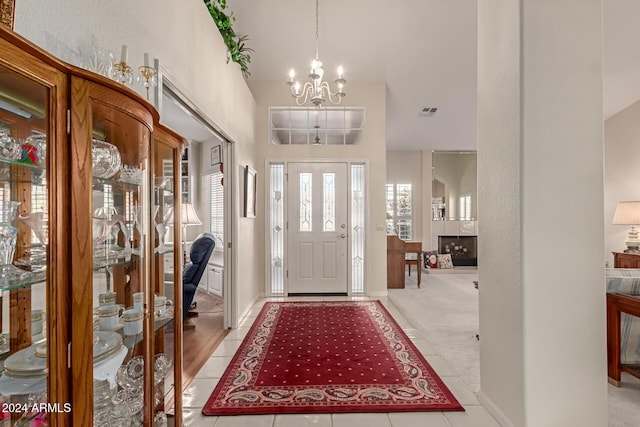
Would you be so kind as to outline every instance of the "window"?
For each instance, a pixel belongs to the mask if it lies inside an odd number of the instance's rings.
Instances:
[[[272,295],[282,295],[284,292],[284,197],[284,164],[272,164],[270,167],[270,195],[269,199],[270,213],[270,221],[269,225],[271,240],[271,284],[270,289]]]
[[[413,209],[412,190],[412,183],[388,183],[386,186],[386,202],[387,224],[387,234],[397,234],[400,239],[405,240],[412,240]]]
[[[323,109],[303,107],[271,107],[269,111],[269,118],[271,135],[269,143],[277,145],[357,145],[363,143],[364,127],[364,107],[328,107]]]
[[[224,194],[222,182],[223,174],[219,171],[209,175],[209,195],[210,205],[209,209],[210,223],[210,233],[215,237],[215,248],[222,249],[224,244]]]
[[[365,198],[366,194],[365,189],[365,164],[351,164],[351,190],[352,188],[351,201],[352,253],[352,270],[351,285],[352,293],[364,293],[364,276],[365,260],[364,256],[365,244],[365,218],[366,202]]]
[[[471,195],[464,195],[459,197],[459,220],[471,220]]]

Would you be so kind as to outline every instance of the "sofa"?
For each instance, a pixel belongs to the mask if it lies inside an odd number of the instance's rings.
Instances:
[[[640,364],[640,318],[623,313],[621,315],[621,364]],[[607,293],[623,293],[640,294],[640,269],[629,269],[607,268],[605,272],[606,286]]]

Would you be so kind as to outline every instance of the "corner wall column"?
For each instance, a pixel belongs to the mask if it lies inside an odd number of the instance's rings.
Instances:
[[[488,0],[478,4],[478,170],[479,212],[480,352],[481,378],[480,400],[504,426],[568,426],[599,427],[607,424],[607,392],[606,369],[603,211],[602,20],[602,0],[522,1]]]

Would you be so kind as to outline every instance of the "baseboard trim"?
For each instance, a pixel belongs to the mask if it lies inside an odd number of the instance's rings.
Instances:
[[[516,427],[495,404],[495,403],[480,390],[477,397],[479,401],[483,406],[495,419],[499,423],[501,427]]]
[[[388,291],[377,291],[375,292],[367,292],[366,295],[370,297],[387,297],[388,295]]]

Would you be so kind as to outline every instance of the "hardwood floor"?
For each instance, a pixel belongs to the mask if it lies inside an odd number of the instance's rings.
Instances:
[[[197,304],[198,317],[189,317],[187,321],[196,325],[195,329],[185,329],[183,337],[183,389],[188,386],[207,360],[215,350],[227,334],[228,330],[223,329],[223,301],[220,299],[199,291],[194,298]]]

